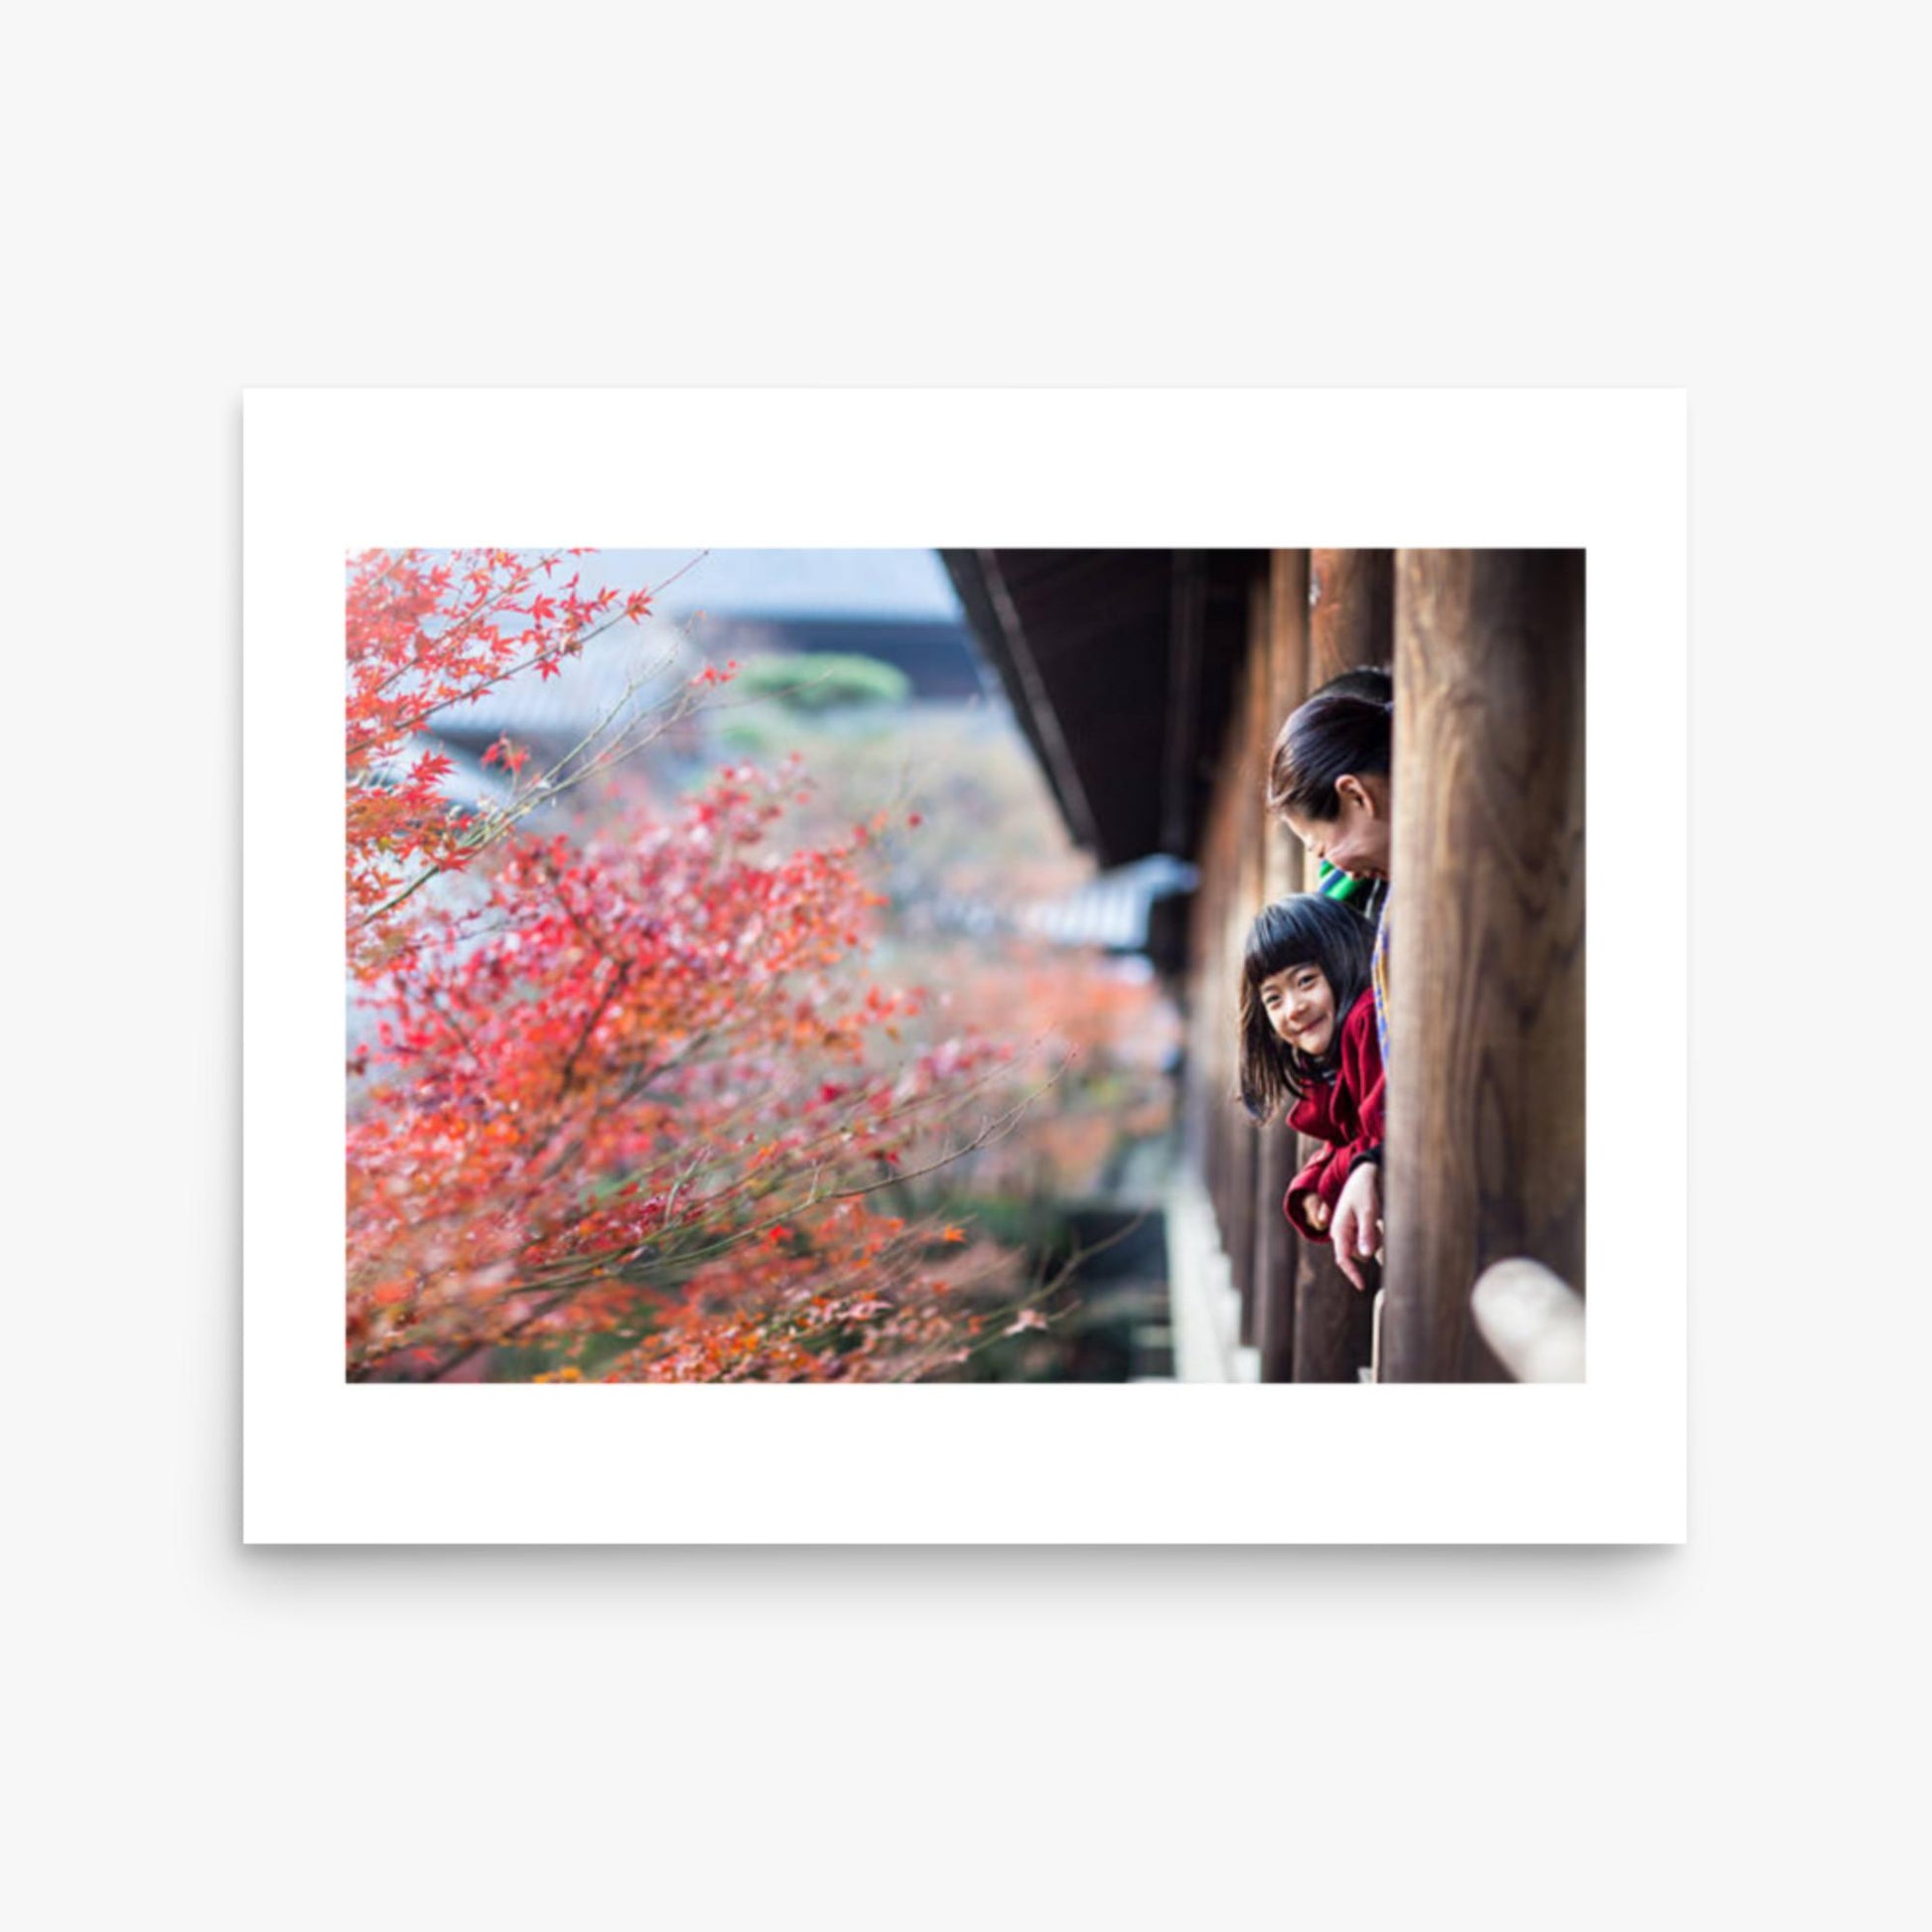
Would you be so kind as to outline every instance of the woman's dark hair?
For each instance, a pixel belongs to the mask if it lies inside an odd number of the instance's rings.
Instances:
[[[1388,773],[1391,769],[1393,681],[1388,669],[1363,667],[1344,673],[1321,687],[1289,716],[1277,739],[1272,756],[1266,799],[1268,811],[1277,815],[1291,811],[1310,820],[1331,821],[1341,814],[1335,781],[1344,774]]]
[[[1349,907],[1315,894],[1304,894],[1269,904],[1252,923],[1245,950],[1239,1008],[1239,1096],[1246,1111],[1259,1122],[1271,1120],[1284,1103],[1301,1097],[1310,1082],[1330,1074],[1337,1059],[1343,1021],[1370,983],[1373,929]],[[1303,965],[1315,965],[1326,979],[1335,1004],[1335,1026],[1327,1053],[1316,1063],[1276,1035],[1261,999],[1260,984],[1278,973]]]

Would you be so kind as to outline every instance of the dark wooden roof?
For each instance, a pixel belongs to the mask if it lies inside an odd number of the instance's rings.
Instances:
[[[1193,858],[1247,635],[1249,590],[1267,552],[1141,550],[943,550],[941,554],[978,639],[996,669],[1045,772],[1073,837],[1109,869],[1159,852]]]

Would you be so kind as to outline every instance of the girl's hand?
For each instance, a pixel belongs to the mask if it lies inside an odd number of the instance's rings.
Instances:
[[[1362,1263],[1375,1255],[1381,1244],[1380,1165],[1370,1162],[1357,1167],[1346,1181],[1335,1208],[1332,1241],[1336,1264],[1358,1291],[1365,1291],[1367,1285]]]
[[[1328,1206],[1316,1195],[1311,1194],[1304,1197],[1303,1204],[1304,1215],[1309,1225],[1317,1232],[1326,1230],[1329,1219]]]

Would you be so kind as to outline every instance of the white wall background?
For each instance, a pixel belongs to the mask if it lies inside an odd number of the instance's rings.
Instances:
[[[11,771],[9,1181],[10,1888],[33,1926],[837,1922],[850,1925],[1365,1923],[1887,1922],[1899,1912],[1923,1695],[1917,1370],[1927,1341],[1912,1084],[1925,1048],[1915,921],[1925,619],[1912,598],[1923,517],[1922,118],[1889,7],[1752,18],[1640,4],[1600,18],[1503,6],[1304,20],[1212,5],[1157,18],[989,4],[931,30],[883,5],[613,18],[589,9],[45,10],[10,28],[7,506]],[[243,384],[744,383],[1688,384],[1693,408],[1693,1543],[1678,1552],[242,1552],[237,1529],[238,392]],[[1627,1006],[1640,1052],[1645,987],[1591,988]]]

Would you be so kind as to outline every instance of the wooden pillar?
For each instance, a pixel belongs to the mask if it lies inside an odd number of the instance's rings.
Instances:
[[[1227,912],[1226,982],[1230,1004],[1238,1011],[1238,984],[1248,930],[1263,901],[1266,823],[1260,803],[1261,784],[1256,747],[1270,693],[1266,644],[1269,610],[1265,583],[1257,582],[1250,590],[1244,665],[1237,681],[1227,740],[1227,768],[1223,774],[1233,820],[1234,867]],[[1249,1347],[1257,1344],[1262,1281],[1258,1270],[1260,1235],[1259,1193],[1262,1162],[1262,1137],[1244,1114],[1240,1114],[1233,1173],[1233,1216],[1226,1232],[1227,1249],[1240,1298],[1240,1341]],[[1235,1058],[1233,1026],[1229,1030],[1231,1073]]]
[[[1311,552],[1310,691],[1346,671],[1364,665],[1390,665],[1393,653],[1394,554],[1393,550],[1353,550],[1329,549]]]
[[[1246,846],[1243,885],[1242,948],[1256,915],[1269,899],[1272,882],[1282,869],[1276,832],[1270,824],[1264,802],[1267,761],[1278,720],[1273,717],[1277,676],[1277,654],[1272,567],[1258,569],[1250,586],[1251,683],[1244,715],[1244,752],[1241,784],[1241,814]],[[1269,1191],[1282,1134],[1272,1129],[1254,1132],[1255,1158],[1250,1175],[1254,1283],[1251,1331],[1246,1339],[1259,1350],[1266,1303],[1279,1298],[1286,1255],[1271,1223],[1280,1217],[1280,1189],[1271,1201]]]
[[[1391,1041],[1384,1379],[1426,1382],[1498,1379],[1501,1371],[1475,1330],[1468,1300],[1477,1275],[1492,1262],[1517,1255],[1539,1260],[1580,1290],[1584,1287],[1585,1087],[1584,553],[1573,551],[1401,551],[1396,562],[1397,718],[1391,918]]]
[[[1309,663],[1303,695],[1347,670],[1363,665],[1389,665],[1393,657],[1394,551],[1325,549],[1309,553]],[[1353,1287],[1335,1264],[1330,1246],[1298,1242],[1294,1365],[1295,1380],[1318,1382],[1354,1382],[1370,1362],[1372,1345],[1371,1297]],[[1309,859],[1303,889],[1313,889],[1315,865]],[[1304,1139],[1300,1158],[1311,1159],[1317,1144]]]
[[[1256,782],[1249,803],[1263,842],[1261,900],[1269,902],[1301,890],[1303,852],[1298,842],[1263,807],[1267,759],[1282,723],[1307,692],[1309,557],[1307,551],[1278,551],[1272,554],[1267,580],[1266,670],[1256,732]],[[1257,1344],[1262,1381],[1281,1382],[1293,1380],[1296,1275],[1302,1243],[1287,1221],[1281,1206],[1296,1166],[1297,1138],[1278,1122],[1262,1130],[1256,1187]]]
[[[1231,786],[1222,785],[1210,796],[1200,852],[1201,880],[1197,895],[1197,953],[1202,973],[1190,1015],[1190,1064],[1197,1069],[1199,1114],[1204,1126],[1203,1173],[1216,1228],[1231,1264],[1236,1256],[1230,1235],[1237,1218],[1237,1172],[1248,1130],[1232,1113],[1229,1098],[1234,1086],[1234,978],[1239,962],[1228,957],[1236,888],[1236,799]]]

